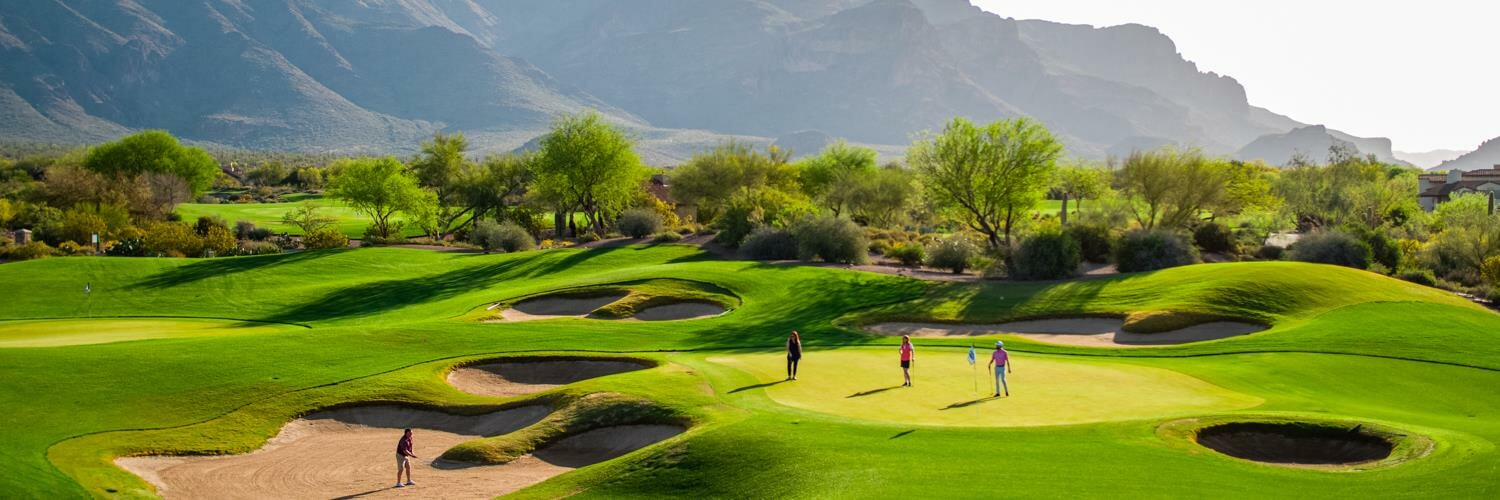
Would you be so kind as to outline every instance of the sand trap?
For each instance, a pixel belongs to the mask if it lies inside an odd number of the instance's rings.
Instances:
[[[1379,436],[1363,432],[1360,427],[1348,428],[1306,424],[1246,423],[1228,423],[1202,429],[1197,433],[1196,442],[1223,454],[1254,461],[1286,465],[1350,465],[1378,461],[1390,456],[1395,447],[1391,442]]]
[[[452,370],[447,377],[448,382],[460,390],[473,394],[496,397],[509,397],[536,393],[587,379],[649,368],[647,364],[632,361],[616,360],[559,360],[555,361],[505,361],[464,366]]]
[[[478,466],[433,460],[449,448],[472,438],[506,433],[538,421],[549,412],[545,407],[525,407],[478,417],[458,417],[435,412],[391,407],[373,407],[322,412],[291,422],[259,451],[240,455],[208,457],[135,457],[116,459],[116,463],[152,483],[164,498],[213,498],[218,499],[396,497],[451,498],[489,498],[505,494],[588,464],[610,459],[683,432],[681,428],[669,426],[624,426],[603,428],[577,435],[504,465]],[[415,428],[414,451],[420,458],[411,461],[416,486],[394,489],[395,446],[403,427]]]
[[[646,321],[659,321],[697,319],[721,315],[726,312],[725,308],[718,304],[703,302],[685,302],[652,307],[636,312],[634,319]]]
[[[890,336],[909,335],[916,337],[941,337],[1007,334],[1047,343],[1091,347],[1145,347],[1182,344],[1227,338],[1264,331],[1267,327],[1246,323],[1223,321],[1206,323],[1172,331],[1147,334],[1132,333],[1123,331],[1124,320],[1108,318],[1071,318],[1022,321],[999,324],[884,323],[872,325],[866,329],[873,333]]]
[[[543,297],[521,301],[501,311],[500,316],[507,321],[528,321],[570,317],[585,317],[599,308],[624,298],[627,294],[622,292],[603,296],[581,298],[577,297]]]

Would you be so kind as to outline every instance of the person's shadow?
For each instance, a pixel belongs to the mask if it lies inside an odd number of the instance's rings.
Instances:
[[[763,383],[740,387],[729,391],[730,394],[756,389],[778,385],[790,381],[784,380],[778,380],[778,381]]]
[[[855,393],[848,396],[845,398],[851,398],[862,397],[876,394],[900,388],[903,386],[898,385],[894,386],[869,390]]]
[[[1001,399],[998,397],[990,396],[973,400],[954,403],[940,410],[947,410],[968,407],[994,400]]]
[[[368,491],[354,494],[337,497],[336,496],[335,500],[350,500],[359,498],[385,491],[393,488],[381,488],[377,489]]]

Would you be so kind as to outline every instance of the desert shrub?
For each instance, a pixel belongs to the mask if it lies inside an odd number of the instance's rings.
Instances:
[[[1368,268],[1371,261],[1371,249],[1368,243],[1348,233],[1340,231],[1322,231],[1304,236],[1289,249],[1289,259],[1304,262],[1329,264],[1362,269]]]
[[[1188,242],[1185,237],[1175,232],[1159,229],[1139,229],[1125,233],[1117,244],[1115,257],[1119,272],[1139,272],[1156,270],[1196,263],[1199,257],[1196,247]]]
[[[536,241],[527,229],[513,222],[498,223],[488,220],[482,220],[477,225],[471,236],[471,241],[487,252],[494,251],[514,252],[530,250],[536,248]]]
[[[738,251],[743,258],[755,260],[786,260],[798,258],[798,241],[791,231],[770,227],[759,227],[742,241]]]
[[[926,264],[930,267],[950,270],[955,274],[960,274],[971,267],[975,258],[979,255],[979,249],[972,241],[961,235],[954,235],[936,242],[927,249],[928,258]]]
[[[726,247],[733,248],[739,247],[742,243],[759,226],[755,220],[754,208],[736,204],[729,207],[713,221],[713,227],[717,232],[713,241]]]
[[[330,226],[317,229],[303,236],[302,240],[302,244],[306,249],[313,250],[343,248],[348,246],[348,238],[340,231]]]
[[[1226,225],[1219,223],[1208,223],[1200,226],[1194,231],[1194,243],[1203,251],[1208,252],[1230,254],[1236,251],[1236,241],[1232,230]]]
[[[1431,270],[1423,269],[1405,269],[1394,276],[1402,280],[1421,285],[1432,287],[1436,287],[1438,283],[1438,279]]]
[[[147,254],[173,256],[193,256],[201,254],[203,247],[203,239],[194,231],[194,226],[179,222],[158,222],[148,226],[145,231],[143,246]]]
[[[1283,257],[1284,250],[1282,247],[1271,245],[1263,245],[1256,253],[1256,257],[1263,260],[1279,260]]]
[[[1485,298],[1492,304],[1500,304],[1500,287],[1494,287],[1490,289],[1488,294]]]
[[[670,231],[665,231],[655,234],[652,238],[652,242],[657,243],[675,243],[681,241],[683,237],[681,233]]]
[[[892,247],[892,243],[885,239],[869,239],[868,251],[871,253],[881,255],[888,255]]]
[[[404,224],[400,222],[393,222],[389,224],[389,237],[381,236],[379,228],[373,225],[367,226],[362,235],[360,243],[364,246],[397,245],[406,243],[406,238],[401,234],[404,230]]]
[[[242,256],[251,255],[258,255],[277,254],[282,252],[283,250],[279,245],[265,241],[256,241],[252,240],[243,242],[229,254]]]
[[[1076,224],[1067,226],[1066,233],[1079,243],[1081,255],[1084,260],[1095,263],[1106,263],[1110,259],[1114,244],[1112,234],[1108,228],[1100,225]]]
[[[203,204],[217,204],[221,203],[221,199],[219,197],[212,195],[203,195],[198,199],[198,203]]]
[[[1388,270],[1395,270],[1401,267],[1403,250],[1400,243],[1390,237],[1384,231],[1369,229],[1359,225],[1351,228],[1351,234],[1365,242],[1371,250],[1370,261],[1379,264]]]
[[[223,255],[232,251],[237,245],[237,240],[227,227],[217,226],[212,226],[207,229],[207,233],[203,236],[204,248],[205,252],[212,252],[213,255]]]
[[[1082,261],[1080,244],[1070,236],[1059,231],[1050,230],[1035,234],[1023,241],[1011,258],[1009,271],[1012,278],[1023,280],[1048,280],[1068,278],[1074,275]]]
[[[902,266],[911,267],[920,266],[926,259],[925,247],[917,243],[906,243],[897,245],[888,251],[885,255],[899,262]]]
[[[798,257],[806,262],[816,259],[831,263],[860,264],[868,262],[868,250],[869,244],[862,228],[849,219],[830,217],[819,217],[801,220],[795,227],[793,231],[798,244]]]
[[[598,241],[602,239],[602,236],[595,232],[591,231],[586,231],[576,237],[576,240],[580,243],[589,243]]]
[[[1006,264],[1004,259],[994,259],[982,268],[981,274],[981,278],[987,280],[1001,280],[1010,277],[1010,268]]]
[[[241,220],[235,222],[234,229],[234,233],[237,239],[243,239],[248,240],[252,239],[256,232],[257,228],[253,222]]]
[[[1491,256],[1484,260],[1481,266],[1480,273],[1483,280],[1488,283],[1495,286],[1500,287],[1500,255]]]
[[[90,245],[84,245],[70,241],[65,241],[56,248],[57,255],[70,256],[88,255],[93,253],[93,247]]]
[[[221,228],[228,230],[229,226],[226,220],[219,216],[215,215],[205,215],[197,218],[194,225],[194,231],[200,236],[207,236],[211,228]]]
[[[44,242],[38,241],[33,241],[27,244],[11,247],[5,257],[14,260],[20,261],[46,258],[55,254],[55,250]]]
[[[98,234],[102,239],[106,235],[108,228],[106,221],[98,214],[75,208],[64,213],[60,226],[57,231],[56,237],[59,241],[59,249],[62,242],[71,241],[80,244],[92,244],[92,236]]]

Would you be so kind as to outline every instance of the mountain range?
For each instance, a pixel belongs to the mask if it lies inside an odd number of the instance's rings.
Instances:
[[[1248,103],[1244,88],[1231,77],[1203,71],[1179,54],[1172,40],[1154,28],[1134,24],[1103,28],[1001,17],[958,0],[26,0],[0,4],[0,138],[55,142],[96,142],[136,129],[163,128],[189,140],[244,148],[336,152],[406,152],[437,130],[464,131],[483,152],[516,149],[538,136],[557,115],[592,109],[635,134],[648,161],[669,165],[728,137],[759,144],[796,142],[804,150],[838,137],[896,152],[923,131],[937,129],[956,115],[981,121],[1029,115],[1048,124],[1077,156],[1096,158],[1164,144],[1192,145],[1216,154],[1253,154],[1276,160],[1328,136],[1392,160],[1389,140],[1367,140],[1308,125]]]

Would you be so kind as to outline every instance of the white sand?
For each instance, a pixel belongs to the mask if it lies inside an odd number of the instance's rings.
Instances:
[[[1006,334],[1046,343],[1078,346],[1127,348],[1172,345],[1221,339],[1250,334],[1265,330],[1263,326],[1246,323],[1222,321],[1201,324],[1177,330],[1147,334],[1132,333],[1123,331],[1124,320],[1107,318],[1064,318],[1013,322],[1001,324],[883,323],[868,326],[867,330],[875,334],[891,336],[908,335],[915,337],[943,337]]]
[[[501,311],[500,316],[507,321],[530,321],[569,317],[585,317],[597,309],[626,297],[626,293],[621,293],[603,296],[586,298],[552,297],[543,297],[521,301]]]

